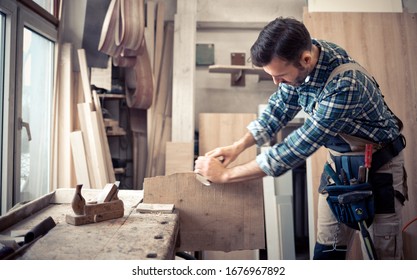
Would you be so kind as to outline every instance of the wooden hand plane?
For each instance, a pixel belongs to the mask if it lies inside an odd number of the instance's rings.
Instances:
[[[98,195],[97,200],[86,203],[84,207],[84,212],[82,215],[72,214],[66,214],[66,222],[75,226],[99,222],[112,219],[120,218],[124,216],[124,202],[117,197],[118,189],[117,184],[107,184],[103,189],[103,191]]]

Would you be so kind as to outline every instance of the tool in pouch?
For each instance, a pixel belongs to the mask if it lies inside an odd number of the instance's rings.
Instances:
[[[204,176],[199,173],[196,173],[196,179],[202,183],[202,184],[206,186],[210,186],[212,182],[209,180]],[[220,156],[222,157],[215,158],[218,159],[222,164],[224,161],[224,157]]]
[[[330,176],[335,183],[329,184],[323,190],[328,193],[327,201],[331,210],[335,216],[339,223],[343,223],[352,228],[360,231],[361,237],[364,242],[366,250],[370,259],[377,259],[376,252],[370,235],[367,228],[372,222],[374,215],[374,205],[372,188],[368,181],[368,174],[371,163],[372,153],[372,145],[366,147],[365,153],[363,159],[353,159],[348,156],[342,156],[336,167],[341,172],[339,177],[328,162],[325,165],[324,170]],[[357,173],[349,172],[352,170],[357,170]]]

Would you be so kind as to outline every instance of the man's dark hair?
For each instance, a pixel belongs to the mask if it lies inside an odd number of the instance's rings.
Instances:
[[[274,57],[278,57],[294,64],[298,64],[298,60],[299,60],[303,51],[311,50],[312,44],[310,35],[304,24],[297,20],[290,18],[285,18],[279,17],[265,26],[258,36],[258,38],[251,48],[251,58],[252,62],[255,66],[262,67],[270,63]]]

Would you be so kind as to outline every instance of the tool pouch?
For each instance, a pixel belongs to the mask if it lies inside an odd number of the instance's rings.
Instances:
[[[338,222],[343,223],[352,228],[357,230],[359,229],[358,224],[359,221],[365,221],[368,227],[371,224],[374,217],[374,202],[372,188],[369,183],[361,183],[363,184],[347,185],[336,185],[334,184],[325,186],[323,191],[328,193],[327,201],[330,208],[338,221]]]

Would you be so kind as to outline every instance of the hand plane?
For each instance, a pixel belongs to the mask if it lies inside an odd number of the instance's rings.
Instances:
[[[119,218],[124,216],[124,202],[117,197],[118,189],[117,184],[106,184],[106,185],[98,196],[96,200],[85,203],[83,214],[79,215],[75,214],[66,214],[66,222],[76,226],[86,224],[99,222],[107,220]]]

